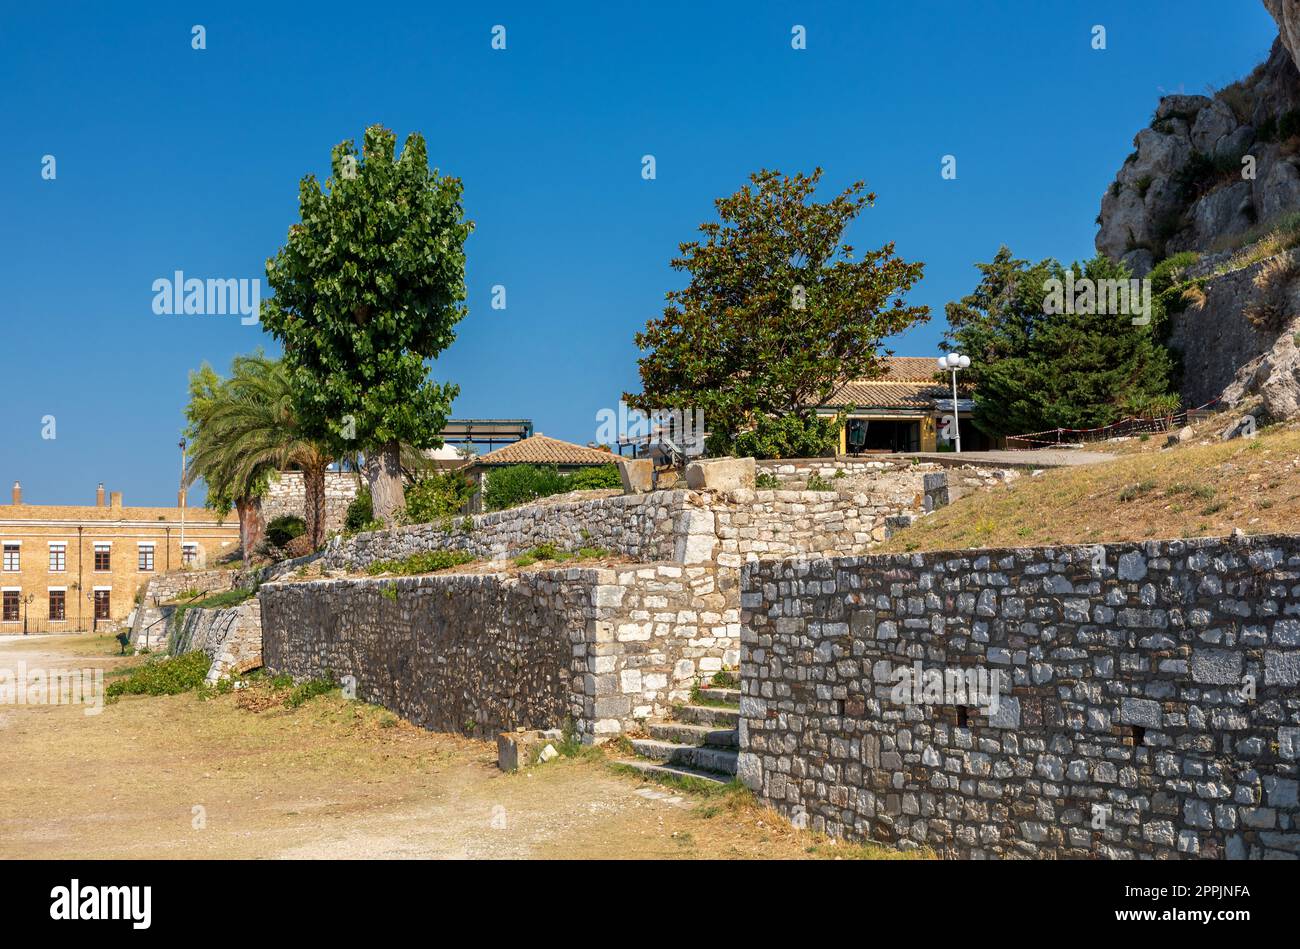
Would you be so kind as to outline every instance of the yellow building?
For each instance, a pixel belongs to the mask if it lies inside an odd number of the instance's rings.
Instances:
[[[21,484],[14,482],[12,506],[0,506],[0,634],[89,630],[98,623],[125,620],[135,604],[136,593],[153,575],[171,570],[202,567],[240,548],[237,518],[219,521],[214,513],[204,508],[158,507],[123,507],[121,492],[112,492],[106,504],[103,484],[98,486],[95,506],[36,505],[23,503]]]
[[[930,357],[884,357],[886,375],[868,380],[852,380],[838,387],[826,404],[816,407],[819,414],[832,415],[845,410],[848,420],[841,430],[838,454],[897,452],[934,452],[947,445],[947,426],[953,415],[952,390]],[[976,429],[972,422],[973,406],[967,386],[961,385],[956,413],[964,451],[981,451],[1001,447],[1000,443]]]

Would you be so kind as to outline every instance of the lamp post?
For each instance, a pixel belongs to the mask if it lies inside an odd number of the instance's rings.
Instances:
[[[23,600],[24,608],[23,631],[24,636],[28,635],[28,625],[29,607],[35,598],[35,593],[28,593]]]
[[[951,353],[937,359],[937,364],[940,370],[952,372],[952,387],[953,397],[952,401],[953,433],[952,439],[957,453],[961,453],[961,446],[957,398],[957,374],[959,370],[968,368],[971,364],[970,357],[956,353]]]
[[[184,567],[185,537],[185,516],[187,493],[185,489],[187,460],[186,453],[186,440],[182,437],[178,443],[181,453],[181,473],[179,499],[180,503],[180,543],[182,567]]]

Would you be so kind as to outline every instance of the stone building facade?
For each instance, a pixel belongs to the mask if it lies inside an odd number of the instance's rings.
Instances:
[[[238,549],[239,531],[235,517],[223,521],[204,508],[124,507],[119,491],[106,495],[100,484],[94,506],[25,504],[20,484],[13,484],[13,503],[0,508],[0,634],[86,630],[105,623],[116,625],[131,613],[138,591],[154,576],[188,566],[198,569]]]

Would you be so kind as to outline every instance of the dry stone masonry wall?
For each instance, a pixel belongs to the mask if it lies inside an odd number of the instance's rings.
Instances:
[[[741,777],[780,811],[827,833],[909,846],[927,845],[943,855],[970,857],[1300,858],[1297,770],[1300,766],[1300,537],[1266,536],[1075,548],[1045,548],[754,562],[742,572]],[[988,697],[930,688],[942,672],[1002,680],[995,711]]]
[[[203,652],[213,661],[206,676],[209,683],[214,683],[226,675],[261,666],[262,629],[260,604],[255,598],[235,607],[220,609],[188,609],[182,614],[170,648],[174,654],[179,655],[196,650]]]
[[[719,576],[711,567],[661,563],[607,569],[573,568],[506,574],[446,574],[388,580],[360,579],[265,583],[259,592],[263,621],[262,653],[267,670],[302,678],[354,676],[358,697],[384,706],[425,727],[486,736],[502,730],[555,727],[570,719],[584,740],[602,740],[619,734],[643,719],[667,713],[670,703],[684,701],[698,678],[739,662],[738,579]]]

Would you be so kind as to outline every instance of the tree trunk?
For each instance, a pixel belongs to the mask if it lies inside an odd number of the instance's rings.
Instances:
[[[392,441],[375,451],[368,453],[365,460],[365,472],[372,498],[374,517],[388,527],[395,526],[396,513],[406,506],[400,466],[400,451],[398,442]]]
[[[250,498],[242,498],[236,500],[235,504],[238,516],[240,529],[241,548],[244,562],[246,566],[251,564],[254,547],[261,541],[264,528],[262,521],[259,500]]]
[[[324,544],[325,526],[325,479],[327,466],[323,464],[318,466],[312,466],[304,469],[305,508],[304,515],[305,526],[313,551],[318,549]]]

